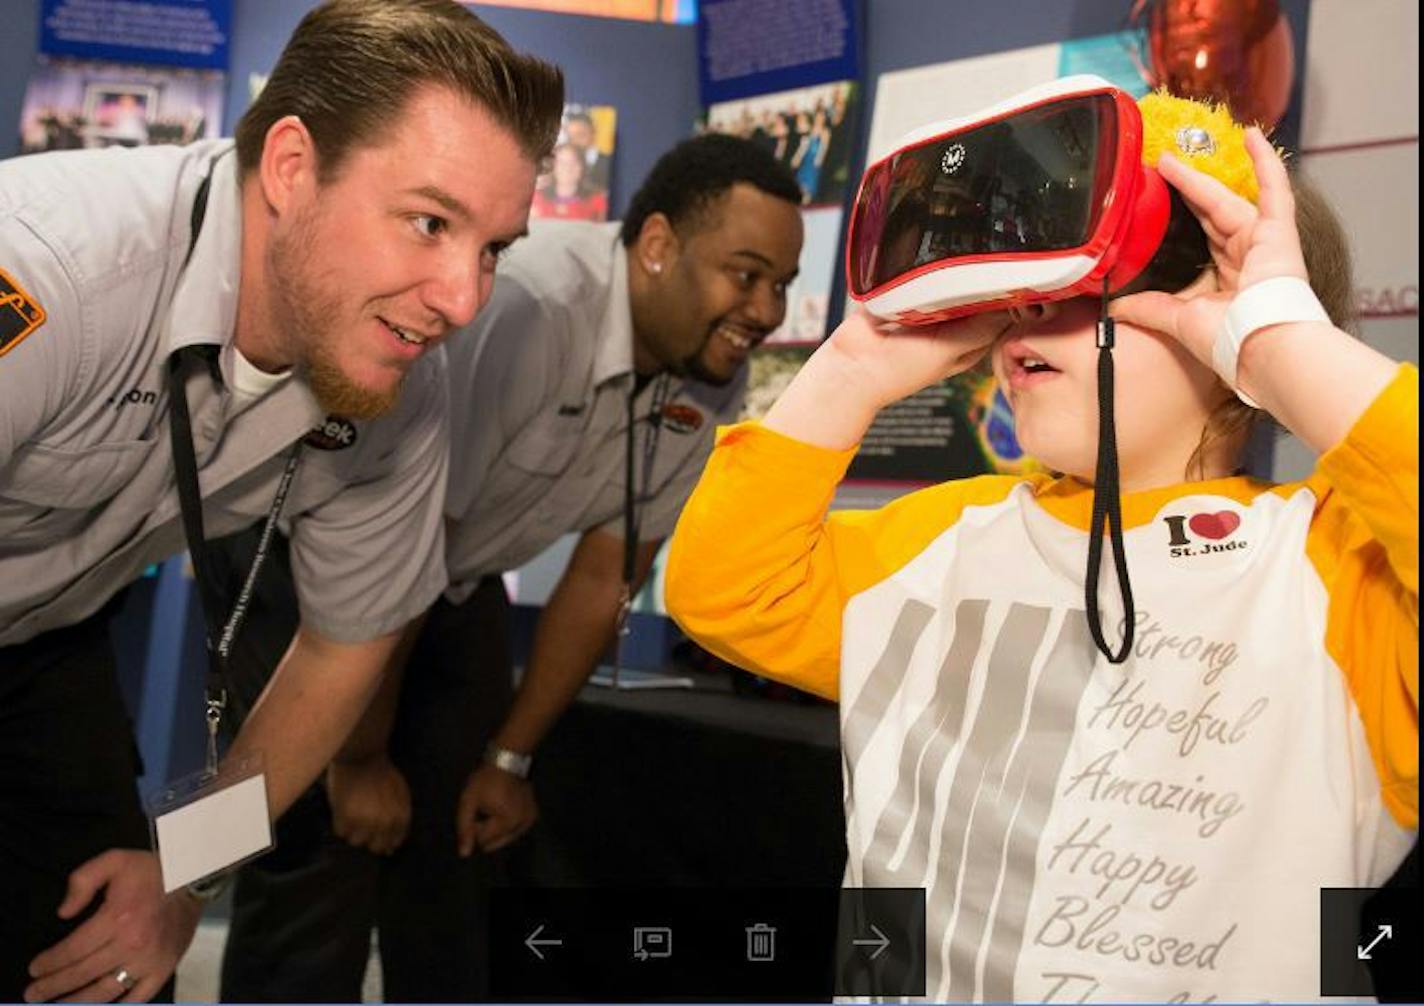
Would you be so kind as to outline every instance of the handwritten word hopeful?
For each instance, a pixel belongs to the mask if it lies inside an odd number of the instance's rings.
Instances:
[[[1195,708],[1167,706],[1157,701],[1147,702],[1139,697],[1144,684],[1141,680],[1133,682],[1125,679],[1114,690],[1109,698],[1094,710],[1088,726],[1097,726],[1101,718],[1106,728],[1120,728],[1130,731],[1122,746],[1125,750],[1144,732],[1157,729],[1180,736],[1179,753],[1186,758],[1203,740],[1228,747],[1238,744],[1248,736],[1249,727],[1267,708],[1269,700],[1263,696],[1256,698],[1238,715],[1218,714],[1213,710],[1221,694],[1216,691],[1208,693]]]

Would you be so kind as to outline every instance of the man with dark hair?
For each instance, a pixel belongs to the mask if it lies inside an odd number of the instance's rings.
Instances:
[[[560,71],[516,52],[454,0],[332,0],[299,24],[262,97],[240,126],[241,139],[172,147],[32,155],[0,164],[0,904],[0,1000],[139,1000],[162,996],[211,888],[165,893],[134,782],[139,767],[114,672],[106,621],[113,598],[148,566],[182,549],[185,538],[175,466],[184,462],[194,488],[181,509],[205,519],[208,534],[229,534],[278,509],[287,525],[302,619],[263,702],[234,742],[229,761],[261,755],[270,814],[278,815],[318,776],[366,705],[406,626],[445,588],[442,519],[449,423],[442,340],[473,319],[490,293],[497,254],[525,230],[537,164],[552,145],[563,101]],[[209,712],[222,714],[222,694],[214,688]],[[206,613],[221,627],[228,610]]]
[[[378,927],[387,1001],[475,1000],[486,994],[486,900],[493,853],[530,828],[538,812],[527,776],[535,749],[586,681],[615,634],[621,606],[637,591],[710,453],[715,427],[739,417],[748,353],[782,322],[801,247],[800,192],[793,175],[749,141],[710,134],[684,142],[658,161],[623,225],[545,221],[500,263],[500,278],[486,311],[451,347],[451,475],[445,503],[447,591],[428,612],[400,681],[390,674],[363,721],[327,771],[325,791],[316,788],[281,826],[277,853],[241,871],[224,968],[224,1000],[358,998],[373,923]],[[581,535],[568,566],[539,620],[531,656],[516,692],[513,688],[503,573],[525,563],[570,532]],[[241,661],[258,669],[246,692],[260,692],[262,672],[284,649],[295,622],[294,597],[280,597],[275,576],[253,608],[250,643],[264,646]],[[240,569],[248,543],[232,540],[228,549]],[[636,466],[630,486],[626,466],[631,450]]]

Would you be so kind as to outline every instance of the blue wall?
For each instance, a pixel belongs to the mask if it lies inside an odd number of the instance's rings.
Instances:
[[[13,156],[19,148],[19,124],[25,89],[34,67],[38,41],[40,0],[4,0],[5,9],[0,17],[0,50],[6,55],[0,61],[0,158]]]

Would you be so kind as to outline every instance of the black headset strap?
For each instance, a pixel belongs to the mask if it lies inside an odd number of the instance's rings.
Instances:
[[[1092,521],[1090,532],[1085,587],[1088,624],[1098,649],[1114,664],[1124,662],[1131,651],[1135,628],[1135,611],[1122,536],[1120,475],[1115,434],[1113,347],[1115,343],[1114,321],[1108,314],[1108,286],[1105,278],[1101,312],[1098,328],[1098,402],[1099,420],[1098,449],[1094,482]],[[1122,648],[1114,654],[1103,633],[1098,593],[1105,523],[1111,540],[1115,569],[1124,607]]]

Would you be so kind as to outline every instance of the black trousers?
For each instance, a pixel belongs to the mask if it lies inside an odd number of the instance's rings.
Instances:
[[[28,979],[29,960],[70,933],[99,905],[102,895],[76,919],[65,921],[56,916],[71,870],[108,848],[150,848],[149,826],[138,797],[136,781],[141,769],[130,720],[121,695],[108,630],[112,604],[85,621],[0,650],[0,1002],[20,1001]],[[171,980],[157,998],[173,1001]]]
[[[508,602],[500,578],[490,577],[459,607],[437,601],[407,664],[389,753],[411,787],[412,819],[408,839],[397,852],[384,858],[356,849],[334,835],[324,788],[314,785],[276,825],[276,849],[241,870],[235,884],[232,921],[222,965],[222,1000],[233,1002],[359,1002],[373,926],[377,932],[386,1001],[477,1001],[487,997],[489,892],[500,876],[500,856],[457,857],[454,812],[459,793],[512,700]],[[250,706],[296,629],[296,602],[282,548],[267,568],[234,657],[234,675]],[[250,540],[224,542],[225,553],[241,568]]]

